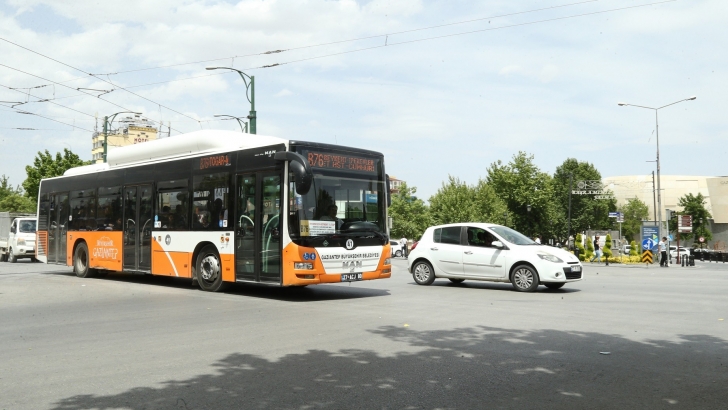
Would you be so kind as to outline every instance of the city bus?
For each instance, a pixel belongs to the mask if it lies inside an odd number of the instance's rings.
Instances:
[[[383,154],[368,150],[217,130],[203,130],[110,150],[106,162],[69,169],[61,176],[41,180],[39,193],[36,258],[44,263],[72,266],[76,275],[84,278],[114,272],[124,272],[190,278],[206,291],[218,291],[235,282],[293,286],[390,278],[391,272],[391,250],[388,237],[387,208],[389,201],[389,180],[385,173]]]

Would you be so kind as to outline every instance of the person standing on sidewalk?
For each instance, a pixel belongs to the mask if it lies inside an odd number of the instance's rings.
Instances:
[[[400,239],[400,244],[402,248],[402,253],[403,257],[407,258],[408,254],[407,239],[404,237]]]
[[[667,244],[667,238],[663,237],[661,241],[658,244],[659,249],[660,253],[660,267],[668,267],[667,247],[666,242]]]
[[[591,262],[595,261],[593,260],[598,258],[598,262],[601,263],[601,257],[602,253],[599,244],[599,236],[595,236],[595,238],[593,244],[595,252],[594,256],[593,257],[590,261]]]

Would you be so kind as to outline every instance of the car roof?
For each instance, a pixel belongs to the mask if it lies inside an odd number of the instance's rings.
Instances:
[[[430,229],[460,226],[470,226],[484,228],[498,227],[503,226],[498,224],[478,222],[466,222],[464,223],[455,223],[439,225],[432,226],[427,229]]]

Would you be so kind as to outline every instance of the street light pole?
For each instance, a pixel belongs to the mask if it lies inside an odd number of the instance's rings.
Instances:
[[[103,156],[103,162],[106,163],[107,161],[107,157],[108,135],[108,129],[115,118],[119,114],[125,113],[129,113],[139,115],[142,113],[127,111],[119,112],[112,115],[109,122],[109,116],[104,116],[104,133]]]
[[[568,213],[568,219],[567,238],[567,242],[568,242],[571,235],[570,236],[571,224],[571,203],[572,189],[573,177],[573,173],[570,173],[569,176],[570,180],[569,187],[569,192]]]
[[[656,143],[657,147],[656,154],[657,198],[657,205],[659,209],[658,216],[658,225],[660,229],[660,235],[663,235],[662,230],[662,215],[661,192],[660,164],[659,141],[658,110],[681,102],[694,100],[698,97],[693,96],[688,98],[684,99],[656,108],[637,105],[620,102],[617,104],[620,106],[629,106],[653,110],[655,113],[656,126],[655,130],[656,136]]]
[[[246,97],[250,103],[251,107],[248,118],[250,121],[250,134],[257,134],[257,118],[255,109],[254,86],[254,76],[250,76],[239,70],[233,68],[227,67],[206,67],[206,70],[226,69],[227,70],[236,71],[240,75],[244,82],[246,86]]]
[[[217,114],[213,116],[216,117],[230,117],[224,119],[235,119],[239,123],[242,132],[247,133],[248,131],[248,123],[246,122],[242,122],[240,118],[240,117],[233,116],[229,115],[221,115]]]

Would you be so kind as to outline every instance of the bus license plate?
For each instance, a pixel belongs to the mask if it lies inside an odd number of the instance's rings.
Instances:
[[[362,280],[362,273],[352,273],[348,274],[341,274],[341,282],[360,281]]]
[[[576,266],[572,266],[571,268],[571,272],[581,272],[582,268],[581,266],[577,265]]]

